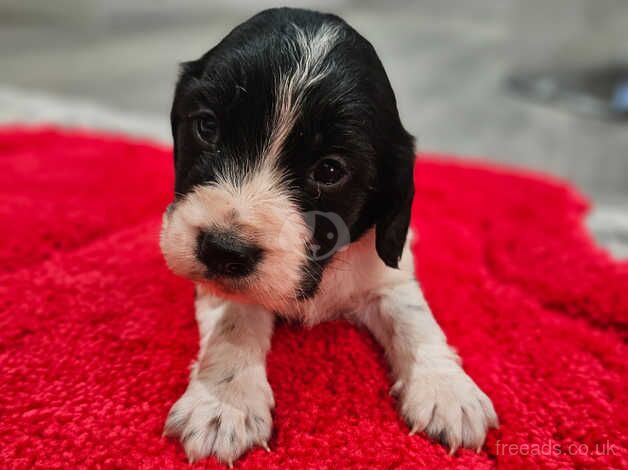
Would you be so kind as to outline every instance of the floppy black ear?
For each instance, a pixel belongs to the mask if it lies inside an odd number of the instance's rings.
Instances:
[[[181,103],[182,97],[185,93],[187,88],[201,77],[202,73],[202,65],[197,61],[191,61],[187,62],[182,62],[179,67],[179,74],[174,93],[170,115],[171,130],[173,139],[173,155],[175,174],[174,185],[175,199],[180,198],[181,188],[181,184],[183,176],[180,170],[180,151],[181,153],[179,135],[180,131],[179,126],[183,111],[181,108]]]
[[[408,135],[409,142],[394,149],[392,153],[386,156],[382,169],[379,216],[376,222],[376,251],[385,264],[394,268],[398,268],[398,264],[401,257],[406,239],[410,221],[411,209],[414,193],[414,186],[413,177],[415,157],[413,138]]]
[[[176,111],[179,99],[181,94],[190,81],[194,78],[198,77],[201,71],[200,66],[198,61],[189,61],[179,63],[179,71],[172,104],[171,107],[170,117],[171,129],[173,140],[173,151],[174,161],[176,165],[178,157],[177,140],[177,130],[178,120]]]

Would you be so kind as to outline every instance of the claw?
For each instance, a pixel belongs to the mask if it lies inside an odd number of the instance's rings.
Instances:
[[[268,442],[262,442],[260,445],[265,451],[270,453],[271,451],[267,443]]]
[[[398,395],[403,386],[403,382],[399,380],[398,381],[394,383],[392,387],[390,388],[389,393],[390,396],[394,396]]]
[[[227,463],[229,468],[232,469],[233,467],[233,462],[230,458]]]

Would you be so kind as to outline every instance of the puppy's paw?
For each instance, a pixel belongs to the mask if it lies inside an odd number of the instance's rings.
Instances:
[[[449,447],[452,454],[461,446],[473,449],[479,452],[484,442],[488,428],[498,427],[498,420],[491,401],[457,364],[452,364],[442,370],[416,365],[408,379],[397,381],[392,390],[399,395],[401,413],[411,427],[411,434],[423,431],[436,440]]]
[[[212,454],[231,467],[233,462],[251,447],[257,445],[261,446],[268,450],[267,443],[271,435],[272,425],[271,410],[274,404],[270,388],[264,379],[264,385],[245,388],[232,382],[229,387],[208,384],[203,380],[193,379],[188,386],[187,390],[171,408],[165,424],[164,435],[179,438],[191,463]]]

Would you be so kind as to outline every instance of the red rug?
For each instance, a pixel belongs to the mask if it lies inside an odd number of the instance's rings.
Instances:
[[[493,400],[502,426],[491,432],[481,453],[461,449],[454,457],[422,436],[409,436],[388,393],[390,384],[381,350],[367,334],[341,322],[321,325],[309,330],[283,325],[278,328],[268,360],[269,379],[277,402],[271,454],[257,448],[235,464],[239,468],[494,468],[627,468],[627,386],[628,263],[614,262],[591,242],[581,223],[587,204],[566,185],[535,176],[425,154],[416,168],[417,192],[413,224],[418,230],[418,274],[435,315],[464,360],[465,369]],[[170,197],[172,175],[170,149],[116,137],[48,129],[6,128],[0,131],[0,434],[0,468],[189,468],[179,443],[161,438],[163,422],[171,405],[186,388],[188,366],[198,350],[191,284],[168,273],[156,245],[161,213]],[[208,459],[195,466],[218,467],[215,459]]]

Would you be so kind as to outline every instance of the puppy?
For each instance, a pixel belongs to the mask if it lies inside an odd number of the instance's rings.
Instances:
[[[263,11],[237,27],[200,59],[183,64],[170,115],[174,140],[175,198],[164,214],[160,245],[169,269],[196,282],[196,316],[200,332],[200,352],[192,369],[188,388],[171,409],[165,425],[165,435],[179,437],[191,462],[213,454],[228,465],[254,445],[268,448],[272,425],[273,394],[264,367],[276,315],[297,319],[309,325],[342,316],[365,326],[382,345],[390,362],[400,411],[413,433],[423,431],[455,451],[459,446],[481,449],[487,430],[498,423],[491,401],[462,369],[459,361],[433,317],[413,273],[413,261],[407,238],[413,193],[414,140],[400,123],[395,97],[382,65],[371,44],[336,15],[284,8]]]

